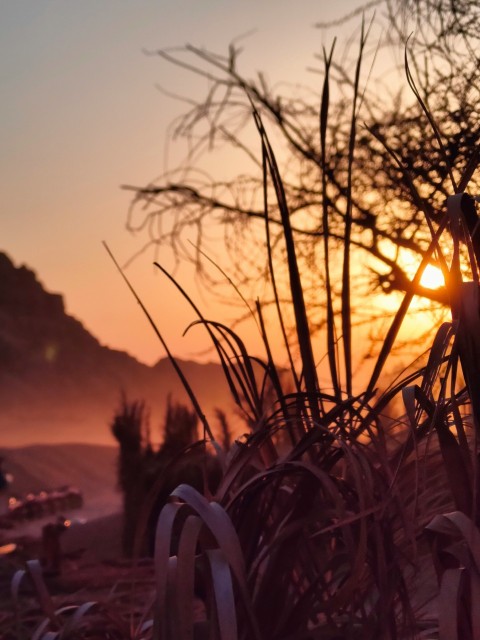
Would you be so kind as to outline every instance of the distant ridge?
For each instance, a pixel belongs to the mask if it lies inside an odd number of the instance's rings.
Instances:
[[[62,295],[47,292],[31,269],[25,266],[16,267],[6,253],[0,252],[0,447],[16,447],[34,443],[48,443],[79,442],[99,444],[114,444],[108,426],[123,390],[129,399],[144,399],[151,411],[151,426],[153,438],[162,439],[158,428],[162,425],[167,395],[186,403],[187,396],[169,361],[164,358],[152,367],[141,363],[126,353],[103,346],[84,327],[80,321],[65,313]],[[212,416],[216,405],[228,410],[231,405],[230,395],[220,365],[179,361],[207,416]]]
[[[120,502],[120,494],[116,489],[116,468],[118,453],[117,447],[83,444],[58,444],[56,445],[32,445],[13,449],[0,447],[0,454],[4,459],[4,469],[14,477],[9,487],[9,494],[21,496],[29,492],[37,493],[43,490],[52,490],[65,485],[80,487],[86,501]]]

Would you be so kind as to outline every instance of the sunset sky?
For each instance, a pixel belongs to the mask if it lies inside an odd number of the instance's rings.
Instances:
[[[167,126],[184,107],[157,90],[157,84],[173,91],[196,92],[191,78],[146,51],[189,43],[223,53],[232,39],[255,29],[243,42],[242,68],[248,75],[263,69],[272,80],[309,81],[307,67],[314,63],[313,56],[339,32],[333,28],[323,32],[313,27],[316,22],[336,19],[362,4],[356,0],[338,0],[334,3],[315,0],[246,0],[238,1],[202,0],[2,0],[0,21],[1,135],[0,191],[3,203],[0,218],[0,250],[7,252],[16,264],[31,265],[47,290],[64,294],[67,311],[77,317],[104,345],[123,350],[150,364],[165,354],[100,243],[105,239],[122,264],[144,244],[146,236],[131,236],[124,228],[131,195],[119,188],[123,184],[143,185],[164,171]],[[199,341],[200,329],[190,338],[182,338],[182,330],[195,318],[167,281],[153,270],[153,253],[144,254],[126,271],[158,323],[174,354],[195,359],[208,343]],[[208,297],[200,295],[189,270],[181,267],[176,276],[200,303],[206,315],[223,321],[228,312],[208,304]],[[170,146],[169,168],[181,157],[181,150]],[[173,265],[171,253],[166,250],[160,257],[167,268]],[[358,27],[359,18],[346,28]]]

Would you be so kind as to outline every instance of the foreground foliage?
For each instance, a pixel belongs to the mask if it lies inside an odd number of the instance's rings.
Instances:
[[[227,454],[219,446],[186,380],[187,388],[205,432],[201,447],[207,444],[215,450],[223,475],[213,497],[184,483],[174,489],[159,516],[156,529],[154,560],[155,579],[141,613],[118,611],[97,616],[103,605],[90,602],[56,610],[35,562],[27,567],[45,617],[37,625],[33,638],[98,637],[148,639],[199,638],[275,640],[440,638],[470,640],[480,636],[480,621],[474,604],[480,589],[480,550],[477,434],[480,409],[478,403],[480,348],[477,218],[474,200],[463,191],[472,172],[470,167],[451,186],[451,195],[440,219],[433,220],[419,195],[414,198],[432,235],[417,272],[393,320],[363,393],[354,394],[352,357],[351,264],[351,193],[347,188],[342,250],[341,307],[333,306],[328,207],[323,210],[327,358],[318,367],[313,348],[290,213],[282,179],[263,121],[252,100],[253,117],[261,140],[267,258],[280,326],[285,325],[276,285],[268,209],[271,190],[275,193],[282,231],[296,330],[294,340],[283,333],[290,369],[287,374],[274,363],[260,303],[254,312],[265,344],[265,360],[250,357],[240,338],[225,325],[206,320],[188,295],[176,283],[212,339],[234,399],[251,428],[249,435],[233,444]],[[438,329],[425,365],[378,393],[388,357],[426,265],[434,259],[443,268],[453,318]],[[357,72],[353,85],[347,185],[351,183],[356,140],[357,105],[360,93]],[[331,56],[325,55],[326,71],[320,113],[320,141],[325,150]],[[407,62],[407,75],[448,169],[443,138],[416,88]],[[386,144],[385,149],[407,181],[411,170]],[[20,602],[19,591],[26,574],[19,572],[13,581],[14,600]],[[327,164],[319,163],[320,180],[330,180]],[[330,385],[320,384],[319,369],[328,370]],[[27,622],[18,611],[19,638]],[[405,410],[392,414],[400,399]],[[415,197],[417,187],[412,180],[409,187]]]

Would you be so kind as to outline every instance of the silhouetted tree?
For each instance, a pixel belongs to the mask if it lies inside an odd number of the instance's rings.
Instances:
[[[464,189],[470,179],[478,186],[480,117],[477,107],[480,97],[480,10],[473,0],[380,0],[366,4],[367,9],[375,6],[385,31],[378,56],[386,61],[393,52],[398,64],[390,71],[373,72],[368,84],[362,72],[369,69],[368,37],[361,39],[361,52],[338,61],[334,51],[322,52],[323,94],[319,94],[318,76],[313,76],[312,88],[274,89],[260,72],[253,80],[242,73],[239,64],[240,49],[232,45],[226,57],[194,46],[157,52],[162,59],[204,79],[208,88],[204,98],[185,97],[189,109],[173,124],[173,137],[187,139],[190,151],[183,165],[143,188],[135,188],[136,194],[127,222],[129,229],[149,229],[148,245],[170,244],[177,257],[193,262],[210,286],[217,279],[203,267],[201,249],[208,251],[209,230],[222,228],[227,249],[232,257],[236,284],[247,285],[269,276],[266,254],[255,247],[263,247],[267,220],[278,282],[286,259],[280,211],[273,195],[264,202],[261,154],[251,130],[252,104],[262,117],[283,166],[281,171],[312,326],[319,328],[325,323],[326,309],[317,292],[330,284],[325,262],[338,254],[335,279],[341,281],[341,252],[345,247],[367,266],[366,275],[354,274],[356,292],[410,290],[412,277],[405,263],[419,263],[444,212],[445,196]],[[211,178],[202,168],[201,154],[227,147],[232,173]],[[446,288],[433,290],[418,286],[415,292],[440,304],[449,302]],[[422,102],[418,101],[408,87],[402,59],[407,45],[410,81]],[[340,287],[332,286],[333,305],[340,305]],[[427,106],[437,125],[432,125],[420,102]],[[194,247],[185,241],[195,235]],[[355,88],[357,71],[361,81]]]

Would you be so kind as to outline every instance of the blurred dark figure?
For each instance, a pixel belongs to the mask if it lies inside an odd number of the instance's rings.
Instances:
[[[9,484],[8,476],[4,470],[3,471],[4,458],[0,456],[0,492],[2,492],[6,490]]]
[[[63,516],[59,516],[55,522],[44,525],[42,529],[42,563],[45,573],[52,575],[56,575],[60,573],[62,560],[62,555],[60,538],[70,525],[70,521],[65,519]]]

